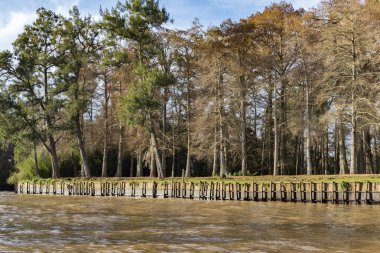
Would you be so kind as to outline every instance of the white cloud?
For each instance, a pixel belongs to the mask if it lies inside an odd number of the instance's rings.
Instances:
[[[33,21],[36,17],[36,13],[16,12],[11,12],[9,15],[9,21],[1,25],[0,26],[0,50],[11,49],[12,49],[12,43],[23,30],[24,26],[33,22]]]
[[[227,9],[246,8],[253,7],[262,8],[266,6],[268,6],[273,2],[280,2],[284,0],[241,0],[237,1],[225,0],[210,0],[210,4],[217,6],[221,8]],[[311,7],[315,7],[322,0],[288,0],[284,2],[290,2],[296,8],[303,8],[307,9]]]
[[[6,22],[0,23],[0,50],[12,50],[12,43],[23,30],[25,25],[30,24],[35,20],[37,16],[35,8],[30,10],[14,11],[3,14],[9,17]],[[57,13],[67,16],[71,8],[75,5],[79,5],[79,0],[62,1],[60,0],[50,0],[50,5],[45,7],[53,10]]]
[[[261,10],[272,2],[279,2],[282,0],[210,0],[204,1],[208,4],[193,4],[191,0],[161,0],[175,19],[175,24],[168,24],[167,26],[173,28],[182,28],[189,27],[195,16],[200,18],[201,23],[207,26],[211,24],[217,25],[223,20],[230,17],[234,20],[248,16],[256,11]],[[45,1],[39,0],[28,0],[28,4],[22,6],[16,5],[11,12],[6,11],[0,12],[3,17],[8,17],[2,23],[0,18],[0,50],[8,49],[12,49],[12,43],[22,31],[26,24],[31,24],[36,17],[35,10],[44,2],[44,7],[54,10],[57,13],[67,16],[70,9],[75,5],[80,5],[80,1],[86,3],[84,0],[49,0]],[[321,0],[288,0],[293,4],[295,8],[303,8],[307,9],[318,4]],[[98,9],[91,9],[95,19],[101,19],[98,13]],[[81,10],[81,14],[86,14],[87,9]],[[102,1],[106,2],[106,0],[98,0],[97,2]],[[87,3],[90,7],[91,4]]]
[[[68,17],[69,11],[74,5],[79,5],[79,0],[75,0],[67,1],[69,0],[64,1],[58,0],[50,0],[51,4],[52,3],[54,7],[55,5],[54,10],[55,12],[61,14]]]
[[[293,0],[289,2],[291,2],[295,8],[303,8],[307,10],[309,8],[313,7],[317,7],[317,5],[322,1],[320,0]]]

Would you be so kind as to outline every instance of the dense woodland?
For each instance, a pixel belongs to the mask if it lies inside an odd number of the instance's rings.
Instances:
[[[12,143],[15,147],[12,162],[15,167],[10,181],[33,177],[92,176],[148,176],[152,177],[230,175],[259,175],[380,173],[380,92],[380,3],[376,0],[323,0],[314,10],[294,9],[291,4],[283,2],[274,4],[237,22],[226,20],[216,27],[203,27],[196,18],[188,30],[170,30],[164,27],[171,20],[168,11],[156,0],[128,0],[110,9],[101,9],[101,20],[95,21],[89,16],[82,16],[75,6],[67,18],[43,8],[37,10],[38,18],[21,33],[13,44],[13,50],[0,52],[1,93],[0,98],[0,135],[4,150]]]

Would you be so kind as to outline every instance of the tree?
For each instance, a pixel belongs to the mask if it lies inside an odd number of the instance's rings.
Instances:
[[[56,66],[62,60],[58,52],[58,42],[59,38],[58,31],[62,23],[62,18],[51,11],[41,8],[37,12],[38,17],[31,26],[26,26],[24,32],[22,32],[14,43],[14,55],[6,51],[1,53],[1,71],[6,77],[9,106],[12,114],[22,121],[25,127],[30,129],[35,137],[39,139],[51,155],[52,171],[52,177],[57,178],[59,174],[58,171],[58,158],[56,148],[56,144],[60,137],[56,135],[61,125],[62,109],[64,105],[64,98],[61,96],[64,89],[57,81],[56,76]]]
[[[261,51],[264,65],[267,69],[266,71],[269,78],[268,82],[271,87],[269,89],[272,94],[267,95],[273,98],[273,119],[274,145],[273,150],[274,154],[273,165],[274,163],[273,175],[284,174],[286,168],[287,158],[287,138],[289,135],[287,127],[287,111],[289,82],[291,72],[293,71],[298,62],[298,49],[294,44],[295,40],[294,33],[290,27],[290,21],[296,18],[300,18],[303,14],[303,10],[294,10],[291,4],[282,2],[278,4],[273,4],[265,9],[262,13],[258,13],[248,18],[248,22],[256,26],[259,41],[258,45]],[[280,172],[278,166],[280,164]]]
[[[366,120],[373,121],[373,115],[377,114],[371,111],[371,105],[373,100],[371,100],[368,92],[368,88],[373,80],[372,71],[376,68],[377,62],[373,57],[373,53],[376,52],[374,41],[375,34],[370,32],[373,24],[379,22],[379,20],[370,21],[369,16],[371,18],[370,12],[376,5],[372,5],[370,9],[366,9],[366,5],[357,0],[344,1],[339,0],[331,2],[324,2],[323,9],[325,24],[323,35],[325,39],[322,44],[325,49],[325,54],[324,63],[327,70],[324,74],[324,80],[329,84],[328,91],[329,96],[333,98],[335,110],[338,114],[343,123],[350,123],[350,128],[351,132],[350,137],[351,144],[350,155],[350,174],[358,173],[358,169],[357,165],[358,161],[358,133],[360,128],[359,124]],[[343,142],[340,148],[344,148]],[[340,137],[345,138],[342,134]]]
[[[223,29],[218,27],[213,27],[207,31],[203,42],[200,49],[200,65],[201,71],[199,89],[197,86],[198,93],[198,97],[195,103],[197,108],[197,127],[195,144],[207,150],[207,152],[201,149],[202,156],[215,152],[213,149],[217,144],[219,152],[220,177],[224,177],[229,174],[228,164],[229,142],[228,137],[231,127],[235,125],[227,115],[235,115],[231,112],[228,112],[227,108],[231,108],[231,92],[229,84],[233,79],[228,71],[230,66],[229,64],[231,55],[226,46],[225,34]],[[212,142],[217,141],[217,143]]]
[[[102,106],[103,110],[102,114],[103,118],[103,129],[104,133],[103,144],[102,175],[102,177],[106,177],[108,173],[108,151],[110,132],[110,126],[112,122],[112,116],[116,116],[111,112],[116,112],[120,107],[120,97],[122,97],[125,88],[123,84],[124,82],[128,82],[129,71],[127,67],[122,65],[128,61],[128,53],[120,49],[115,41],[105,34],[104,38],[100,43],[100,58],[99,64],[97,67],[97,74],[102,86],[103,97]],[[122,172],[123,149],[124,135],[124,128],[121,123],[121,119],[119,119],[119,126],[118,160],[116,172],[116,177],[122,177]]]
[[[163,177],[163,174],[160,160],[158,144],[153,115],[154,108],[158,105],[155,101],[148,101],[153,98],[157,85],[162,85],[163,77],[152,65],[152,60],[156,54],[154,46],[155,38],[153,34],[153,29],[160,29],[162,24],[169,20],[169,16],[165,8],[159,8],[159,1],[149,0],[133,0],[131,1],[126,1],[124,5],[119,2],[115,8],[103,12],[103,21],[104,25],[109,32],[128,42],[131,49],[135,56],[134,69],[134,75],[133,79],[135,82],[130,91],[126,99],[126,112],[132,115],[126,115],[128,122],[135,124],[141,124],[148,123],[148,128],[151,136],[152,150],[154,150],[155,159],[159,177]],[[136,117],[140,109],[143,114],[145,120],[137,120]],[[132,105],[135,101],[137,105]],[[154,70],[147,70],[151,68]],[[140,108],[135,106],[141,106]]]
[[[226,39],[230,50],[236,58],[232,57],[230,61],[236,61],[236,69],[232,70],[237,80],[238,100],[240,123],[240,131],[241,161],[241,167],[242,175],[247,175],[247,117],[248,97],[249,87],[254,77],[254,69],[257,62],[255,62],[256,58],[254,50],[255,26],[245,20],[241,20],[240,23],[233,24],[231,20],[227,20],[224,24],[226,31]]]
[[[157,136],[153,119],[155,112],[160,109],[160,104],[156,97],[158,88],[173,82],[172,77],[167,75],[156,69],[147,69],[141,65],[137,65],[133,72],[134,82],[129,93],[125,98],[125,113],[126,120],[129,124],[134,125],[146,126],[150,134],[151,142],[157,168],[159,178],[163,178],[163,174],[160,160],[158,143],[157,140]]]
[[[84,173],[86,177],[91,177],[91,172],[84,140],[84,114],[88,107],[95,90],[95,71],[92,65],[96,62],[98,46],[98,42],[97,38],[99,33],[90,17],[81,18],[77,6],[70,10],[70,18],[64,20],[64,27],[61,31],[62,40],[60,46],[60,53],[64,56],[64,60],[59,66],[59,73],[62,84],[68,88],[64,95],[67,97],[67,112],[71,126],[76,136],[80,152]]]
[[[185,97],[186,111],[186,121],[187,143],[186,147],[187,151],[186,160],[185,177],[191,177],[192,136],[192,132],[191,128],[192,124],[192,102],[194,95],[194,85],[193,83],[196,79],[198,75],[197,57],[197,46],[199,46],[200,40],[202,35],[201,26],[197,20],[195,20],[191,28],[187,30],[179,30],[174,33],[173,43],[175,66],[175,73],[178,85],[183,86],[185,89],[184,93]]]

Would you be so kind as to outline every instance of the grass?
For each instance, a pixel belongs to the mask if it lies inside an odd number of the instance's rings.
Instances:
[[[216,181],[228,183],[232,182],[249,183],[253,182],[261,184],[267,184],[270,182],[317,182],[335,182],[339,183],[346,182],[380,182],[380,174],[358,174],[354,175],[311,175],[273,176],[230,176],[224,179],[220,179],[219,177],[199,177],[185,178],[183,179],[179,177],[174,178],[168,177],[170,178],[161,179],[145,177],[136,178],[124,177],[120,178],[114,177],[100,178],[102,177],[90,178],[62,178],[56,179],[50,178],[46,179],[38,178],[31,180],[21,180],[20,183],[25,182],[44,183],[51,182],[56,182],[58,183],[63,181],[80,182],[106,182],[116,182],[121,181],[136,182],[140,183],[153,181],[160,182],[183,181],[187,182],[212,181]]]

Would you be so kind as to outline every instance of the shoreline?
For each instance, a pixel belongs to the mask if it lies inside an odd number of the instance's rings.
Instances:
[[[380,204],[380,177],[376,175],[366,176],[355,175],[351,176],[322,176],[297,176],[298,181],[289,176],[275,177],[232,177],[222,180],[214,178],[170,178],[166,179],[144,178],[95,178],[45,179],[22,181],[15,185],[15,192],[19,194],[90,196],[108,196],[138,198],[173,198],[230,201],[270,201],[316,203],[351,204]],[[280,177],[283,181],[277,181]],[[271,181],[267,179],[278,179]],[[287,181],[292,179],[295,181]]]

